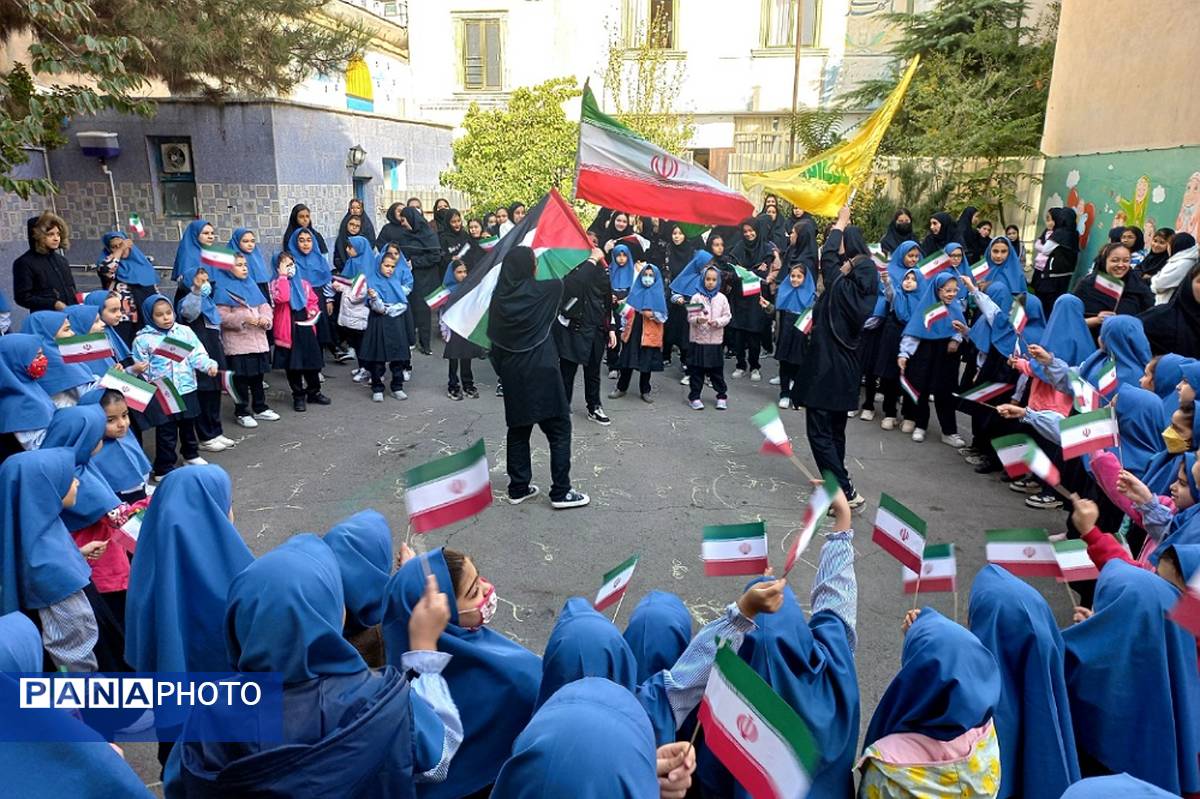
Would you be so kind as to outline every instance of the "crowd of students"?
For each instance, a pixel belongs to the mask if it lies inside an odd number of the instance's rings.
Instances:
[[[453,291],[487,250],[481,241],[519,223],[525,207],[515,204],[491,225],[438,206],[431,225],[417,205],[393,206],[377,236],[360,203],[351,202],[330,255],[305,206],[292,209],[283,250],[267,263],[251,230],[232,231],[227,269],[205,265],[218,233],[203,219],[188,225],[173,265],[174,288],[161,293],[153,265],[122,233],[106,234],[97,264],[107,288],[79,298],[63,276],[66,224],[49,213],[35,220],[17,300],[33,310],[19,332],[0,336],[0,453],[1,671],[276,671],[285,677],[285,744],[173,743],[193,718],[156,718],[167,795],[528,796],[745,796],[703,743],[688,743],[719,639],[730,644],[805,721],[817,744],[810,796],[1110,796],[1136,778],[1145,794],[1200,796],[1200,685],[1195,638],[1166,615],[1200,565],[1200,471],[1194,409],[1200,380],[1200,266],[1175,274],[1196,244],[1168,232],[1144,254],[1120,229],[1070,292],[1079,250],[1072,211],[1053,208],[1030,252],[967,209],[959,220],[938,212],[919,237],[908,211],[898,210],[875,254],[846,209],[825,229],[768,198],[762,214],[734,228],[705,230],[604,210],[590,230],[597,251],[564,279],[558,314],[548,314],[567,392],[582,369],[588,417],[605,425],[599,370],[608,362],[612,401],[627,396],[636,370],[642,401],[654,400],[654,376],[679,357],[690,408],[701,411],[706,385],[727,409],[730,380],[763,381],[763,352],[776,356],[780,407],[804,409],[812,453],[841,483],[806,612],[786,582],[765,574],[698,633],[678,598],[654,591],[638,604],[623,634],[582,599],[567,600],[542,657],[491,629],[499,589],[467,554],[443,548],[415,557],[374,510],[357,513],[322,536],[299,534],[256,560],[233,523],[231,478],[199,454],[229,447],[220,419],[227,374],[236,388],[235,422],[248,428],[280,418],[265,402],[264,378],[283,369],[298,413],[330,402],[320,389],[325,360],[358,360],[353,373],[375,400],[404,399],[413,348],[430,354],[434,333],[444,338],[450,399],[477,398],[470,365],[482,352],[438,323],[422,300],[441,284]],[[1057,463],[1069,500],[1059,536],[1082,537],[1101,577],[1078,585],[1074,624],[1060,632],[1043,597],[1006,571],[990,565],[975,576],[966,628],[928,608],[907,615],[901,665],[860,740],[852,509],[865,503],[844,469],[846,420],[872,421],[881,394],[881,428],[924,440],[934,407],[942,439],[981,474],[1000,470],[993,438],[1024,431]],[[1121,447],[1082,460],[1063,460],[1057,423],[1112,359]],[[122,393],[96,384],[116,364],[132,375],[172,379],[180,407],[131,412]],[[68,759],[92,786],[127,786],[131,772],[103,743]],[[55,343],[68,336],[104,332],[114,359],[67,363]],[[1036,508],[1060,507],[1057,488],[1028,477],[1007,482]],[[0,744],[6,773],[45,752]],[[957,396],[988,382],[1006,388],[984,403]],[[956,428],[959,411],[970,417],[970,444]],[[154,429],[153,463],[137,438]],[[165,355],[165,338],[182,344],[183,358]],[[937,269],[917,266],[932,256],[946,258]]]

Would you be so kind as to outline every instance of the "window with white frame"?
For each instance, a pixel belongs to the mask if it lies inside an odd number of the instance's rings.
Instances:
[[[656,49],[675,50],[678,45],[677,34],[678,30],[679,8],[679,0],[623,0],[622,27],[623,40],[626,47],[641,47],[649,39],[651,46]]]
[[[462,88],[467,91],[503,91],[503,21],[499,16],[462,17],[458,19],[461,61]]]
[[[797,24],[796,16],[798,9],[801,14],[799,22],[800,32],[800,42],[802,47],[816,47],[818,43],[818,36],[821,8],[821,0],[762,0],[762,46],[766,48],[795,48]]]

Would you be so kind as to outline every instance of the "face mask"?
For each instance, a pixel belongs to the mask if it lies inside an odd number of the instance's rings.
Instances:
[[[912,232],[912,227],[911,223],[897,223],[895,227],[899,234],[906,235]]]
[[[295,276],[295,266],[289,266],[284,269],[283,273],[285,277],[290,278]]]
[[[46,373],[48,366],[48,357],[43,353],[35,357],[26,370],[29,377],[35,380],[42,378]]]
[[[653,286],[655,281],[653,276],[641,276],[641,283],[643,286],[648,288]]]
[[[199,292],[202,297],[207,297],[211,295],[212,289],[211,284],[205,283],[200,287]]]
[[[1182,437],[1173,427],[1168,427],[1162,433],[1162,437],[1165,443],[1168,453],[1173,455],[1182,454],[1188,451],[1190,442]]]
[[[476,609],[480,613],[481,619],[480,623],[476,626],[468,627],[469,630],[478,630],[490,623],[498,607],[498,596],[494,586],[491,586]]]

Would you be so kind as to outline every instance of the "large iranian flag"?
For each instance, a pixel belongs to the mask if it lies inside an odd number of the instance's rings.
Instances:
[[[514,246],[527,246],[534,250],[537,260],[536,280],[560,279],[588,256],[592,248],[589,240],[572,209],[556,190],[552,190],[530,209],[523,220],[511,230],[470,270],[470,274],[442,307],[441,320],[455,332],[482,347],[489,348],[491,343],[487,335],[488,311],[504,258]]]
[[[583,94],[579,142],[576,164],[575,197],[609,208],[618,208],[628,213],[707,225],[734,225],[754,214],[754,206],[738,192],[730,188],[697,165],[685,162],[660,148],[601,111],[589,86],[585,85]]]
[[[717,651],[698,713],[705,732],[705,742],[713,753],[748,793],[755,799],[801,799],[808,794],[812,775],[821,761],[821,754],[805,721],[746,663],[725,643]]]

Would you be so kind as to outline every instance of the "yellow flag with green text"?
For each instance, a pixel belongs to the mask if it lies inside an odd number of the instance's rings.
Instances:
[[[799,164],[768,172],[747,173],[743,177],[743,187],[748,191],[760,187],[766,192],[773,193],[812,214],[822,216],[835,216],[848,201],[853,187],[860,184],[869,172],[878,147],[905,95],[919,62],[919,54],[911,61],[899,83],[887,98],[861,125],[853,137]]]

